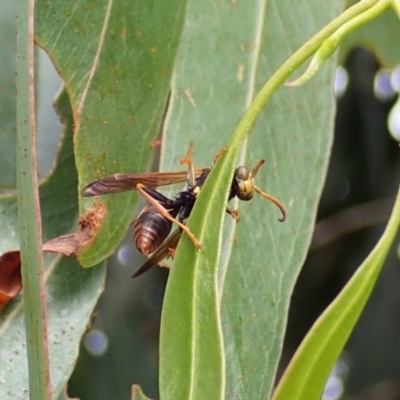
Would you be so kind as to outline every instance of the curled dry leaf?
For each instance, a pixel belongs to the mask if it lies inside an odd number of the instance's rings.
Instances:
[[[101,202],[96,209],[90,210],[83,216],[79,219],[79,230],[76,231],[70,234],[60,236],[47,242],[43,246],[43,251],[58,253],[62,254],[66,256],[75,255],[83,248],[89,245],[92,241],[100,227],[106,213],[106,208]]]
[[[15,250],[4,253],[0,258],[0,310],[2,310],[9,300],[17,296],[21,290],[22,286],[21,273],[20,267],[21,265],[20,256],[20,252]]]
[[[71,234],[60,236],[43,244],[43,251],[58,253],[67,256],[75,255],[83,248],[89,245],[98,231],[106,213],[106,209],[104,205],[100,203],[95,210],[90,210],[83,216],[79,219],[79,229]],[[0,256],[0,311],[7,305],[9,301],[17,296],[20,292],[22,288],[21,267],[20,250],[13,250],[7,252]]]

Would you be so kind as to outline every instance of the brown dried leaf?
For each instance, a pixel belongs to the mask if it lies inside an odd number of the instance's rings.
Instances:
[[[22,283],[20,265],[21,267],[20,255],[20,251],[9,251],[0,256],[0,311],[8,304],[9,300],[16,297],[20,292],[22,288]]]
[[[85,215],[80,218],[79,223],[79,229],[74,233],[60,236],[43,244],[43,251],[58,253],[62,254],[66,256],[75,255],[83,248],[89,245],[96,235],[105,216],[106,212],[104,205],[100,203],[96,209],[88,211]],[[21,267],[20,250],[13,250],[0,255],[0,311],[8,304],[9,300],[16,297],[20,292],[22,288]]]
[[[106,207],[100,202],[95,210],[89,210],[85,215],[80,218],[79,223],[80,229],[77,231],[67,235],[63,235],[46,242],[43,246],[43,251],[59,253],[66,256],[75,255],[83,248],[90,245],[101,225],[106,213]]]

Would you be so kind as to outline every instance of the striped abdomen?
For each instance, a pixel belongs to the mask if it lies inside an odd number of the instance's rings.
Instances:
[[[154,252],[161,244],[169,234],[172,226],[172,222],[162,216],[158,210],[153,205],[147,205],[142,211],[134,224],[133,231],[133,239],[138,250],[144,255],[148,255]]]

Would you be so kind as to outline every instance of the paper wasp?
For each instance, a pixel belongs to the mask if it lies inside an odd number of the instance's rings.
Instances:
[[[189,165],[188,171],[172,172],[159,172],[135,174],[123,174],[119,173],[91,183],[84,187],[82,191],[82,196],[87,197],[129,191],[136,189],[149,203],[142,211],[133,226],[135,243],[138,250],[145,255],[153,253],[170,233],[173,223],[177,224],[182,231],[186,232],[196,248],[200,249],[201,245],[197,239],[186,226],[183,222],[189,216],[192,209],[198,192],[197,188],[201,188],[211,168],[195,169],[190,159],[194,147],[190,144],[187,156],[181,160],[181,164]],[[171,200],[153,188],[172,184],[179,183],[187,181],[187,187]]]
[[[182,232],[186,233],[198,250],[202,247],[197,239],[184,223],[191,213],[198,194],[212,168],[195,169],[191,159],[194,145],[190,144],[186,157],[181,160],[181,164],[188,165],[188,171],[172,172],[158,172],[135,174],[129,174],[119,173],[91,183],[83,188],[82,193],[85,197],[130,191],[136,189],[149,203],[139,215],[133,226],[133,236],[137,249],[144,255],[152,254],[147,261],[132,277],[137,277],[153,266],[159,263],[176,248]],[[262,191],[255,185],[253,180],[260,167],[265,163],[262,159],[250,173],[247,167],[241,165],[235,170],[229,194],[228,201],[236,197],[240,200],[247,201],[251,200],[255,192],[276,204],[282,212],[282,218],[278,220],[282,222],[286,220],[286,210],[282,203],[274,197]],[[153,188],[187,181],[187,187],[178,193],[175,197],[171,199],[163,195]],[[227,206],[226,210],[235,220],[239,221],[238,212]],[[168,237],[174,222],[180,228]],[[218,154],[214,160],[219,159]]]

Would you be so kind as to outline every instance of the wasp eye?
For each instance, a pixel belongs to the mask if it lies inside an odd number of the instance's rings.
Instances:
[[[243,166],[239,166],[236,170],[235,173],[235,177],[237,181],[245,181],[249,179],[249,171],[247,167]]]

